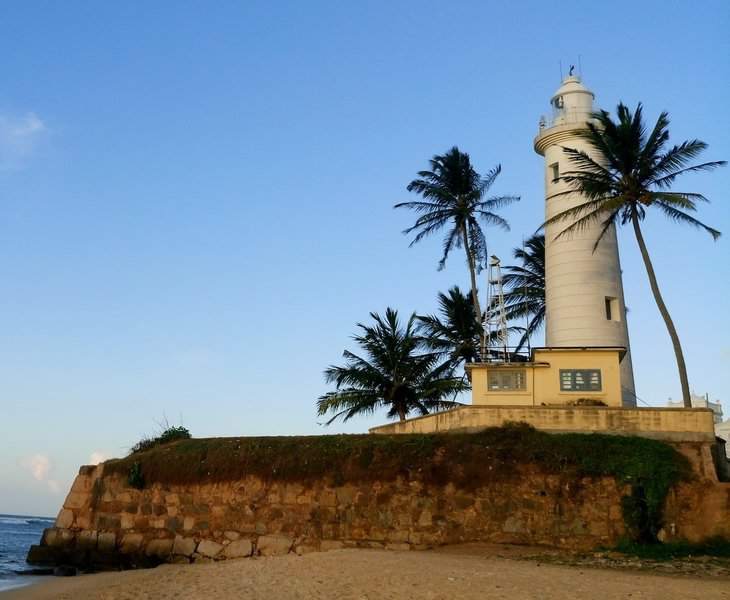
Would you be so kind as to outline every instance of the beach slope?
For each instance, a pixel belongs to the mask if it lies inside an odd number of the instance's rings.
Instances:
[[[458,598],[464,600],[502,599],[557,599],[576,597],[611,599],[628,598],[657,599],[708,600],[730,597],[727,579],[661,575],[653,573],[549,565],[533,560],[515,560],[490,554],[435,552],[407,552],[372,550],[340,550],[331,552],[187,565],[164,565],[155,569],[105,573],[50,581],[21,589],[0,593],[0,600],[190,600],[207,599],[288,600],[333,599],[346,600],[403,599],[442,600]]]

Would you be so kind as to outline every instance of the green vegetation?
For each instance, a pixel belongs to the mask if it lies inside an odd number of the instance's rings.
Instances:
[[[363,349],[363,357],[346,350],[343,354],[346,361],[345,366],[331,366],[324,372],[327,382],[335,384],[336,390],[320,397],[317,406],[319,416],[334,412],[327,425],[340,417],[344,422],[357,415],[373,413],[377,408],[387,407],[389,419],[398,416],[402,422],[412,411],[422,415],[428,414],[430,410],[453,408],[457,403],[452,399],[460,392],[468,389],[468,385],[459,377],[455,377],[450,362],[440,364],[440,353],[425,351],[422,338],[417,334],[416,314],[412,314],[404,326],[400,323],[397,312],[389,307],[384,317],[372,312],[373,325],[357,324],[363,333],[354,337],[355,342]]]
[[[617,545],[615,550],[622,553],[636,556],[640,558],[656,560],[666,560],[702,556],[730,558],[730,541],[720,536],[708,539],[701,543],[692,543],[685,541],[663,543],[643,544],[631,541],[624,541]]]
[[[149,438],[144,438],[135,444],[130,450],[130,455],[146,451],[156,446],[163,445],[177,440],[188,439],[192,437],[188,429],[183,426],[172,426],[166,425],[157,436]]]
[[[145,485],[145,480],[142,474],[141,464],[138,462],[134,462],[129,469],[128,478],[128,484],[132,487],[138,489],[143,489]]]
[[[654,539],[661,525],[663,504],[668,490],[678,481],[690,478],[691,469],[686,459],[668,444],[650,439],[596,434],[546,434],[522,423],[471,434],[389,435],[337,435],[302,437],[269,437],[190,439],[154,447],[137,455],[105,462],[105,470],[129,477],[133,471],[139,473],[146,485],[158,482],[164,484],[191,484],[237,480],[249,475],[268,481],[295,481],[305,484],[322,478],[337,482],[391,481],[399,477],[440,485],[451,484],[466,490],[493,483],[521,479],[525,467],[534,466],[547,474],[561,475],[579,487],[582,477],[613,476],[620,486],[629,486],[631,500],[625,514],[632,538],[641,541]]]
[[[501,171],[500,164],[482,177],[474,168],[467,153],[455,146],[443,155],[435,155],[430,162],[430,170],[420,171],[417,177],[407,187],[407,191],[419,194],[424,200],[398,203],[394,208],[409,208],[420,215],[413,226],[405,230],[405,234],[416,233],[411,245],[443,229],[448,228],[443,244],[443,253],[439,265],[439,270],[443,268],[452,248],[464,247],[471,279],[471,291],[474,313],[479,319],[478,326],[481,332],[481,312],[477,290],[476,276],[484,267],[487,257],[487,243],[480,222],[510,230],[507,221],[493,211],[519,200],[518,196],[505,195],[486,198],[487,193]]]
[[[480,344],[481,328],[476,318],[473,305],[469,297],[461,291],[458,286],[453,286],[446,294],[438,293],[439,315],[418,316],[421,333],[428,348],[443,355],[453,369],[467,363],[480,361]]]
[[[528,320],[515,351],[518,352],[532,336],[537,331],[541,328],[545,320],[545,237],[541,234],[535,234],[525,241],[523,248],[514,248],[513,253],[514,258],[520,261],[522,265],[509,265],[504,267],[505,273],[503,277],[504,286],[508,291],[504,296],[507,321]]]
[[[655,301],[664,320],[674,348],[685,407],[691,408],[690,392],[684,358],[678,335],[661,294],[640,226],[650,208],[656,208],[672,221],[703,229],[716,239],[720,236],[720,232],[704,224],[689,214],[696,212],[697,202],[707,202],[706,198],[700,193],[670,191],[677,177],[686,173],[711,170],[727,163],[719,161],[690,165],[691,161],[706,149],[707,144],[699,140],[686,141],[664,151],[669,138],[669,114],[663,111],[648,136],[640,103],[634,113],[622,103],[617,106],[617,121],[605,110],[593,114],[594,122],[589,121],[583,136],[598,157],[593,159],[585,152],[570,148],[563,148],[574,170],[565,172],[559,179],[568,183],[572,191],[577,191],[585,196],[586,201],[555,216],[544,223],[572,222],[557,237],[565,236],[598,223],[601,227],[594,249],[613,226],[631,224],[640,250]]]

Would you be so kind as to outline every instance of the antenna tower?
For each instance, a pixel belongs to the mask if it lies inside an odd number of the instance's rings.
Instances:
[[[488,271],[488,294],[484,325],[484,335],[482,343],[482,353],[484,357],[497,357],[501,354],[504,362],[511,362],[507,346],[508,340],[507,325],[500,260],[497,256],[491,255]]]

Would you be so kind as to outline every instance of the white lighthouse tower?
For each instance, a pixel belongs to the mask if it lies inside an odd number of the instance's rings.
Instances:
[[[635,406],[634,379],[630,352],[620,264],[615,228],[611,227],[594,252],[593,247],[600,231],[600,222],[555,240],[555,236],[572,222],[566,221],[547,226],[545,231],[546,243],[546,347],[625,347],[626,352],[620,364],[620,375],[623,406]],[[579,133],[584,130],[593,110],[594,94],[582,84],[580,78],[571,74],[564,81],[551,100],[553,114],[550,121],[541,118],[539,135],[534,140],[534,150],[545,158],[546,220],[563,211],[587,201],[580,193],[559,194],[569,189],[568,184],[557,180],[561,173],[574,169],[562,147],[576,148],[592,155],[596,154]]]

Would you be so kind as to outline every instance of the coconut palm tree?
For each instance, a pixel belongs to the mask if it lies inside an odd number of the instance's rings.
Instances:
[[[557,237],[598,224],[599,232],[594,247],[596,248],[607,231],[616,224],[632,226],[647,273],[654,298],[668,330],[676,356],[685,407],[691,407],[690,393],[684,357],[677,332],[661,294],[641,228],[649,209],[654,209],[675,222],[692,226],[704,230],[715,240],[720,236],[720,232],[704,224],[690,214],[696,211],[698,202],[709,201],[700,193],[670,191],[676,179],[682,174],[710,170],[725,165],[725,160],[694,164],[690,163],[707,148],[707,144],[697,139],[686,141],[667,149],[669,117],[664,111],[648,135],[640,103],[633,112],[621,102],[617,108],[617,121],[605,110],[593,114],[593,122],[589,122],[583,136],[595,154],[595,159],[579,149],[563,148],[574,169],[565,172],[559,179],[568,183],[572,191],[580,192],[585,198],[584,202],[553,217],[546,224],[562,221],[571,222]]]
[[[513,253],[514,258],[521,261],[521,265],[510,265],[504,267],[503,283],[508,290],[504,296],[507,320],[513,321],[527,319],[523,334],[514,352],[519,351],[533,334],[542,327],[545,320],[545,238],[543,234],[535,234],[525,241],[523,248],[514,248]]]
[[[474,309],[471,299],[458,286],[454,286],[446,293],[438,293],[439,315],[426,315],[417,317],[420,322],[424,342],[428,348],[443,355],[454,370],[464,363],[478,362],[480,358],[480,342],[481,328],[475,316]]]
[[[430,170],[418,171],[418,178],[410,182],[406,190],[420,194],[424,200],[398,203],[394,208],[408,208],[420,214],[413,226],[404,230],[404,234],[416,233],[410,245],[414,245],[429,235],[447,229],[443,244],[443,253],[439,263],[439,270],[443,269],[451,249],[464,247],[471,279],[471,293],[475,316],[481,316],[481,311],[477,291],[476,276],[482,269],[487,257],[487,243],[481,224],[495,225],[509,231],[509,226],[506,220],[493,211],[518,200],[517,196],[502,195],[487,198],[486,194],[501,171],[501,165],[497,166],[481,177],[471,164],[469,155],[455,146],[443,155],[435,155],[430,161]]]
[[[446,409],[459,405],[452,398],[469,387],[461,379],[452,375],[453,370],[446,364],[440,364],[440,355],[436,352],[422,351],[422,338],[418,335],[416,315],[412,313],[404,327],[400,321],[396,310],[388,308],[384,317],[372,312],[373,325],[358,324],[361,333],[352,337],[364,352],[362,357],[347,350],[343,353],[345,366],[331,366],[325,372],[326,382],[335,384],[336,390],[321,396],[317,404],[318,415],[334,413],[327,425],[340,418],[344,421],[361,414],[369,414],[381,407],[387,407],[389,419],[397,416],[402,422],[412,411],[424,415],[435,409]]]

